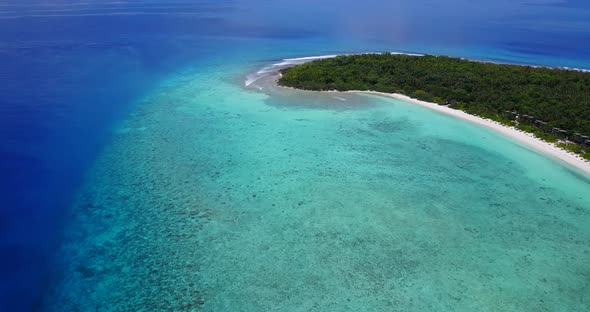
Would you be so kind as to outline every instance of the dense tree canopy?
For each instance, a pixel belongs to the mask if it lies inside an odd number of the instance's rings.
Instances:
[[[442,104],[450,101],[453,107],[470,113],[492,118],[503,115],[505,111],[512,111],[533,116],[548,123],[548,127],[559,127],[569,131],[590,134],[590,73],[576,71],[478,62],[440,56],[416,56],[385,54],[366,54],[345,56],[314,61],[283,70],[278,84],[308,90],[371,90],[392,93],[399,93],[423,100]]]

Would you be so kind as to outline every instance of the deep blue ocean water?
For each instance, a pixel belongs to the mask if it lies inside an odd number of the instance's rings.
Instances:
[[[157,85],[187,67],[193,68],[228,59],[237,64],[242,60],[257,60],[251,68],[286,57],[370,51],[398,51],[441,54],[514,63],[590,68],[590,4],[584,1],[535,0],[474,2],[466,0],[438,1],[430,0],[408,1],[290,1],[148,1],[125,2],[104,1],[8,1],[0,2],[0,311],[25,311],[42,308],[41,299],[45,291],[53,282],[51,266],[60,243],[68,209],[88,170],[104,147],[109,144],[114,126],[141,105],[140,99]]]

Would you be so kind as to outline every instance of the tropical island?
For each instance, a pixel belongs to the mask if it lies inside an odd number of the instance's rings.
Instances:
[[[586,159],[590,159],[590,73],[572,70],[481,62],[449,57],[428,55],[422,56],[395,54],[364,54],[339,56],[332,58],[320,59],[281,70],[281,76],[277,83],[282,86],[314,91],[372,91],[390,94],[401,94],[417,100],[434,103],[510,126],[529,133],[547,142],[555,143],[558,147],[577,154]]]

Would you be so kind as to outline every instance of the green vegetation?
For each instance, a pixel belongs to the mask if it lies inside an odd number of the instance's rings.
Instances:
[[[548,132],[546,132],[541,129],[529,124],[522,123],[515,126],[515,128],[516,128],[523,131],[534,134],[534,136],[543,140],[547,142],[554,143],[558,142],[559,138],[556,134]],[[508,123],[503,123],[509,125],[511,125]]]
[[[557,146],[568,151],[580,154],[581,152],[582,154],[582,150],[580,145],[572,143],[558,143]]]
[[[485,63],[441,56],[415,56],[384,54],[365,54],[361,55],[340,56],[335,58],[319,60],[284,69],[278,84],[301,89],[321,91],[326,90],[368,90],[392,93],[399,93],[422,100],[442,104],[503,123],[517,127],[547,141],[556,142],[559,138],[551,132],[553,127],[566,129],[568,134],[579,133],[590,134],[590,73],[560,69],[540,68],[525,66]],[[531,120],[517,124],[511,116],[507,116],[506,111],[516,112],[520,115],[530,115],[547,123],[541,127],[534,126]],[[578,153],[590,153],[590,148],[586,148],[582,145],[572,144],[579,148]]]
[[[585,151],[584,147],[578,144],[577,144],[569,142],[565,143],[558,143],[557,146],[568,151],[575,153],[580,154],[582,158],[589,160],[590,160],[590,150],[586,149]]]
[[[556,143],[558,140],[559,139],[557,135],[552,133],[548,133],[537,130],[538,131],[533,132],[536,137],[541,139],[547,142],[554,143]]]

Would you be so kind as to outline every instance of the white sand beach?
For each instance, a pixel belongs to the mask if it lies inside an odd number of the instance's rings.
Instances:
[[[369,94],[393,98],[425,107],[447,115],[486,127],[511,138],[539,152],[566,163],[590,176],[590,161],[583,158],[579,155],[559,147],[555,144],[544,141],[536,137],[532,134],[500,123],[492,120],[469,114],[465,112],[434,103],[418,100],[402,94],[378,92],[379,91],[367,91],[351,90],[344,93]],[[292,89],[296,89],[278,85],[278,80],[281,76],[280,69],[302,63],[321,58],[330,58],[336,55],[325,56],[286,60],[279,64],[282,66],[273,66],[271,70],[265,72],[267,80],[270,78],[274,87]],[[319,91],[322,92],[333,92],[338,93],[341,91]],[[248,81],[245,86],[249,86]],[[315,91],[305,91],[309,93]]]
[[[552,143],[546,142],[538,138],[534,137],[534,135],[515,128],[507,126],[497,122],[466,113],[460,110],[456,110],[448,107],[429,102],[419,100],[400,94],[393,94],[374,91],[346,91],[348,92],[370,94],[389,97],[397,99],[422,106],[466,121],[486,127],[511,138],[528,146],[539,152],[543,153],[568,164],[576,168],[589,175],[590,175],[590,161],[584,159],[578,155],[563,149]]]

